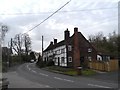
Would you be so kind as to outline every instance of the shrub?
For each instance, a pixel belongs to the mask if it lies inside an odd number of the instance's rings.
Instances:
[[[53,66],[54,65],[54,61],[50,60],[46,62],[46,66]]]
[[[41,60],[40,61],[38,60],[36,64],[39,68],[41,68],[45,67],[45,62]]]
[[[44,60],[43,62],[42,57],[43,56],[39,55],[38,60],[36,63],[36,65],[40,68],[42,68],[46,66]]]

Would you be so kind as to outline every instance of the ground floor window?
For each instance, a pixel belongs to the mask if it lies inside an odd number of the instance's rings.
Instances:
[[[71,62],[72,62],[72,57],[68,57],[68,61]]]
[[[61,63],[65,63],[65,57],[61,57]]]
[[[92,61],[92,57],[90,55],[88,58],[89,61]]]
[[[44,61],[47,61],[47,58],[45,56]]]

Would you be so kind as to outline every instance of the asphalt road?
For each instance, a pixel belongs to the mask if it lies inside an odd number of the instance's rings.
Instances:
[[[98,80],[93,78],[81,77],[83,76],[75,77],[70,76],[54,73],[37,68],[34,63],[27,63],[22,65],[21,65],[13,68],[9,70],[9,72],[8,73],[4,73],[3,76],[8,78],[9,82],[10,80],[10,84],[9,88],[56,88],[54,89],[63,88],[117,88],[118,86],[118,84],[113,82],[107,82],[103,80]]]
[[[19,80],[16,81],[21,83],[18,84],[22,83],[20,84],[26,85],[23,87],[29,88],[33,87],[34,88],[118,88],[118,84],[116,83],[110,83],[103,81],[99,81],[91,78],[81,77],[77,78],[79,77],[74,77],[60,74],[54,73],[40,69],[36,67],[34,63],[28,63],[24,64],[18,67],[16,71],[11,73],[17,74],[15,75],[19,76]],[[27,85],[25,84],[28,82],[32,82]],[[11,88],[14,88],[15,87],[13,84]],[[10,74],[9,77],[7,78],[10,78]],[[14,75],[13,77],[15,77]],[[19,88],[21,88],[20,86]]]

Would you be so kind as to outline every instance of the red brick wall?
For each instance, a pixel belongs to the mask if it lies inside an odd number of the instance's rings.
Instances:
[[[76,67],[80,66],[80,56],[79,43],[78,32],[78,28],[74,28],[74,35],[73,39],[74,37],[73,45],[73,49],[74,47],[73,52],[73,64],[74,68],[78,68]]]

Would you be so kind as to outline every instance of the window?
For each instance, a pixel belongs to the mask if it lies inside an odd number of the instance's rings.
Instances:
[[[65,58],[63,57],[61,57],[61,63],[65,63]]]
[[[72,62],[72,57],[68,57],[68,61],[71,62]]]
[[[90,61],[92,61],[92,57],[89,56],[88,59]]]
[[[91,48],[88,48],[88,51],[89,53],[93,51],[92,50]]]
[[[57,58],[54,59],[55,63],[59,63],[58,62]]]
[[[72,46],[70,45],[68,45],[68,51],[72,51]]]
[[[57,54],[57,51],[55,51],[54,54]]]
[[[47,61],[47,58],[45,56],[44,61]]]
[[[102,61],[102,56],[98,55],[97,54],[97,59],[98,61]]]
[[[60,54],[60,50],[61,49],[57,50],[57,54]]]
[[[107,60],[110,60],[110,56],[107,56]]]
[[[61,48],[61,53],[64,53],[65,51],[64,47],[62,50]]]

